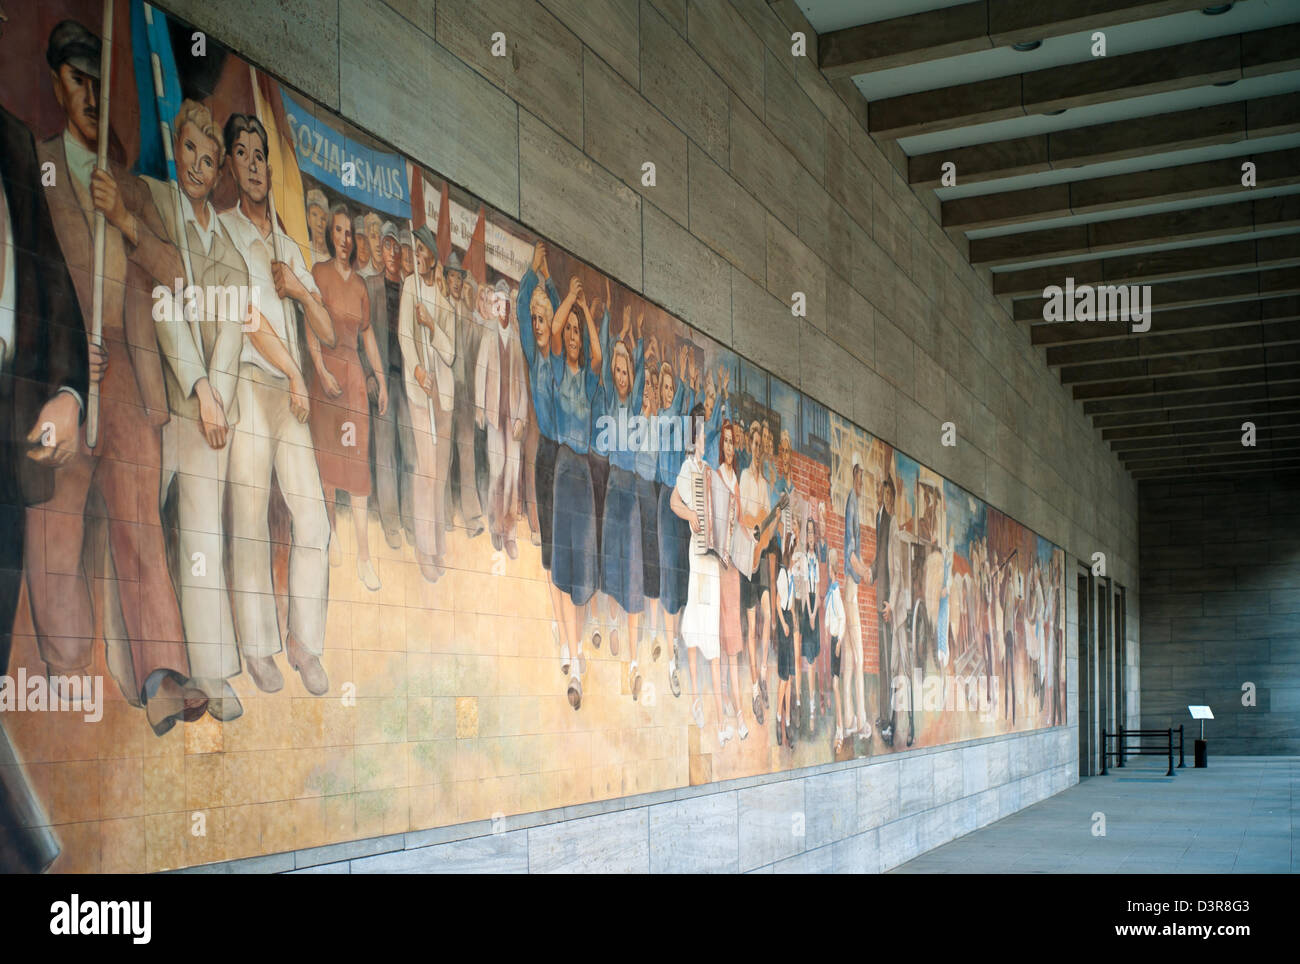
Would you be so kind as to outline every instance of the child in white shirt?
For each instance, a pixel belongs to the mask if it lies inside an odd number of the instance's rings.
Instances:
[[[839,582],[835,575],[839,572],[839,552],[832,547],[829,552],[830,583],[825,597],[823,618],[830,641],[832,655],[831,659],[832,685],[835,706],[836,724],[835,744],[834,749],[837,754],[842,747],[844,738],[840,689],[841,657],[841,641],[846,625],[846,617]]]

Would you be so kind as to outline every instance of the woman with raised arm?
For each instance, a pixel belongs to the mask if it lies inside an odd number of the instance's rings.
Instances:
[[[593,481],[587,454],[591,435],[592,405],[598,388],[603,360],[599,335],[579,278],[571,278],[568,294],[552,320],[551,350],[561,361],[553,368],[556,435],[560,444],[555,466],[551,569],[552,582],[561,593],[561,630],[575,654],[576,671],[571,674],[568,690],[569,701],[575,710],[581,706],[582,632],[585,624],[586,608],[598,584],[599,573]],[[581,310],[586,326],[580,325],[575,307]]]
[[[532,476],[542,567],[549,573],[552,567],[555,469],[559,446],[557,440],[555,386],[562,359],[552,351],[551,327],[562,301],[550,276],[545,244],[539,241],[534,248],[532,264],[521,280],[516,303],[516,312],[521,343],[528,366],[530,393],[538,438],[535,451],[524,470]],[[573,658],[569,644],[559,629],[564,610],[563,592],[548,578],[548,590],[551,597],[553,617],[551,632],[559,651],[561,674],[571,676]],[[585,667],[578,665],[576,673],[580,674]]]
[[[351,217],[346,207],[339,203],[330,210],[325,229],[325,246],[330,258],[318,262],[311,271],[333,323],[336,339],[333,347],[324,347],[308,325],[305,332],[315,374],[311,388],[310,425],[331,528],[330,559],[335,566],[341,561],[336,522],[336,501],[339,490],[348,493],[357,546],[356,568],[359,580],[372,592],[382,587],[369,555],[367,499],[370,493],[369,440],[370,418],[365,375],[357,349],[362,346],[373,371],[379,370],[379,352],[370,323],[368,290],[356,268],[357,255]],[[381,415],[388,409],[387,388],[380,382],[377,409]]]
[[[609,461],[609,476],[603,511],[603,541],[601,549],[601,572],[604,591],[620,605],[626,614],[629,664],[629,688],[634,701],[639,699],[642,681],[638,668],[640,617],[645,607],[642,544],[642,518],[636,470],[636,436],[631,428],[641,408],[644,385],[644,342],[638,337],[634,358],[627,345],[631,324],[632,309],[629,304],[624,306],[621,331],[611,350],[604,351],[600,392],[602,421],[597,435]],[[611,630],[611,654],[618,656],[615,638]],[[604,326],[609,325],[607,305]]]
[[[639,314],[637,321],[638,370],[643,386],[638,405],[640,431],[634,461],[637,478],[637,495],[641,519],[641,539],[643,587],[646,615],[640,626],[650,640],[652,660],[658,662],[663,649],[664,615],[659,601],[660,585],[658,510],[660,486],[658,479],[658,442],[656,430],[659,393],[658,363],[660,356],[657,337],[644,337],[644,314]]]
[[[587,610],[583,632],[591,631],[593,647],[599,649],[603,638],[608,640],[611,654],[618,657],[620,650],[618,627],[619,617],[605,581],[605,569],[599,560],[603,559],[605,507],[611,469],[610,450],[614,434],[600,431],[607,406],[606,390],[602,387],[594,396],[590,421],[591,429],[587,454],[592,480],[597,557],[596,589]],[[598,296],[590,302],[591,314],[598,324],[603,373],[611,364],[609,311],[613,307],[610,280],[605,276],[605,295],[603,304]],[[603,378],[602,386],[610,385],[610,379]]]

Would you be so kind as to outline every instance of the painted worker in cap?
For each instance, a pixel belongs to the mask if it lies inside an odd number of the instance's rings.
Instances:
[[[401,263],[404,280],[413,274],[415,269],[413,240],[410,230],[402,228],[399,235],[399,242],[401,249]]]
[[[328,201],[322,190],[314,188],[307,192],[306,197],[307,221],[312,252],[313,268],[316,263],[332,260],[327,250],[326,237],[326,224],[329,208]]]
[[[169,576],[157,498],[142,498],[140,493],[159,491],[163,424],[169,420],[169,409],[150,293],[158,284],[171,289],[184,272],[178,250],[165,241],[165,227],[145,185],[116,160],[98,170],[101,40],[78,22],[64,19],[52,30],[45,55],[53,92],[66,120],[63,130],[38,146],[38,162],[53,171],[53,183],[46,189],[55,235],[70,271],[84,319],[92,319],[95,214],[104,215],[103,343],[109,359],[101,384],[98,444],[92,453],[81,440],[76,453],[55,477],[53,497],[28,509],[26,553],[27,584],[41,655],[51,674],[89,675],[95,628],[90,576],[82,565],[86,503],[93,487],[105,501],[110,551],[116,577],[107,582],[119,601],[108,604],[105,635],[115,650],[119,633],[131,652],[127,699],[145,706],[151,726],[159,736],[181,719],[194,719],[206,709],[207,695],[187,685],[190,671],[178,602]]]
[[[357,233],[365,235],[366,247],[369,252],[369,262],[367,268],[362,269],[363,276],[367,278],[384,274],[384,263],[382,253],[382,230],[383,220],[373,211],[366,214],[363,219],[363,229]]]
[[[431,583],[439,580],[446,567],[446,489],[452,442],[452,424],[456,395],[452,368],[456,351],[454,310],[437,284],[436,240],[426,225],[415,232],[415,258],[419,274],[403,281],[398,321],[404,393],[407,398],[416,462],[412,486],[412,502],[416,556],[422,576]],[[463,406],[470,409],[472,426],[472,404],[466,399]]]
[[[77,295],[54,234],[32,134],[23,122],[0,106],[0,417],[6,422],[0,432],[0,674],[7,674],[13,627],[22,586],[26,506],[48,499],[61,468],[78,451],[79,424],[91,382],[103,371],[90,372],[87,338]],[[37,873],[48,867],[60,854],[60,844],[0,721],[0,873]],[[54,427],[48,444],[40,444],[46,426]],[[104,352],[94,349],[101,370]],[[0,8],[0,28],[6,21]]]
[[[465,299],[474,306],[471,317],[473,322],[471,334],[467,340],[472,347],[473,355],[466,358],[466,373],[465,398],[477,398],[479,374],[476,363],[480,346],[484,340],[499,336],[500,323],[497,313],[498,292],[493,284],[486,283],[478,284],[472,275],[466,275]],[[474,469],[473,478],[479,505],[484,513],[488,512],[490,477],[487,430],[484,425],[478,425],[475,430],[474,445]],[[506,294],[499,296],[508,298],[508,289]]]
[[[495,317],[494,330],[480,340],[475,379],[475,418],[486,433],[488,468],[488,517],[494,549],[504,549],[511,560],[518,556],[516,533],[521,451],[529,414],[528,367],[519,338],[511,322],[509,284],[502,279],[493,287],[490,301]]]
[[[380,368],[373,371],[365,354],[361,358],[369,397],[374,455],[374,492],[385,539],[391,548],[401,548],[403,529],[414,542],[412,506],[412,473],[415,463],[415,450],[411,427],[410,408],[403,379],[402,356],[398,325],[403,278],[398,228],[390,221],[381,222],[373,213],[366,218],[368,233],[372,222],[381,224],[375,232],[374,261],[380,270],[365,279],[371,312],[370,323],[378,349]],[[377,410],[381,381],[386,385],[389,404],[385,412]]]
[[[474,395],[474,371],[479,345],[479,327],[476,323],[474,304],[469,295],[473,281],[467,284],[466,273],[458,253],[453,250],[444,267],[447,301],[453,313],[456,351],[453,367],[457,401],[453,416],[453,431],[456,463],[452,469],[458,483],[453,490],[451,474],[446,479],[445,504],[449,511],[444,521],[451,524],[451,510],[458,509],[468,535],[474,538],[485,530],[475,473],[475,414],[472,402]]]
[[[365,233],[364,215],[357,215],[353,220],[352,226],[354,242],[356,253],[356,270],[363,279],[371,275],[371,250],[368,238]]]

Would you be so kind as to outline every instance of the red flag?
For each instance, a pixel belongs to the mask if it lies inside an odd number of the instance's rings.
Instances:
[[[485,229],[486,225],[485,207],[480,205],[477,221],[467,250],[464,267],[469,275],[480,285],[487,282],[486,265]]]
[[[448,185],[444,181],[441,191],[438,223],[436,237],[439,260],[445,264],[452,252],[449,191]]]
[[[424,179],[422,170],[411,163],[410,168],[411,183],[410,187],[411,205],[411,228],[412,232],[427,223],[424,202]]]

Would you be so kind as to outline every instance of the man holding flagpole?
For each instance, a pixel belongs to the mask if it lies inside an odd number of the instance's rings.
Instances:
[[[26,505],[42,502],[52,493],[55,475],[78,451],[79,425],[91,380],[100,378],[106,355],[100,347],[89,349],[78,298],[54,233],[31,132],[23,122],[0,105],[0,414],[0,583],[0,674],[8,674],[13,628],[22,585]],[[60,843],[0,720],[0,873],[37,873],[47,868],[60,854]],[[8,19],[0,6],[0,31]]]
[[[370,324],[376,340],[382,371],[370,371],[368,358],[362,353],[361,363],[367,379],[374,452],[374,487],[380,519],[388,544],[395,549],[400,547],[403,527],[413,541],[411,464],[415,460],[410,411],[403,379],[398,320],[403,281],[397,227],[390,221],[382,224],[379,234],[380,242],[374,249],[382,271],[366,279],[370,311]],[[380,380],[385,383],[390,406],[382,413],[377,409]]]
[[[234,113],[225,122],[224,137],[228,163],[238,190],[238,204],[218,216],[248,266],[251,298],[255,292],[265,321],[277,336],[260,347],[248,338],[241,349],[237,397],[240,414],[231,447],[229,475],[232,512],[232,574],[235,625],[250,676],[263,692],[278,692],[284,680],[273,658],[282,648],[272,580],[268,508],[273,473],[293,521],[289,568],[289,616],[288,659],[310,694],[323,695],[328,689],[328,678],[319,658],[323,655],[328,591],[330,529],[310,431],[306,422],[309,407],[296,319],[287,315],[289,301],[301,308],[307,324],[323,345],[335,344],[333,325],[299,248],[272,219],[268,134],[255,116]]]
[[[47,189],[55,234],[71,272],[84,317],[92,317],[93,213],[102,213],[105,219],[102,323],[108,366],[103,378],[96,448],[83,447],[56,476],[52,499],[28,509],[25,553],[28,587],[40,653],[52,674],[88,675],[95,632],[89,579],[82,564],[86,504],[93,484],[107,507],[110,549],[117,577],[108,586],[116,592],[130,646],[135,691],[129,697],[145,705],[151,727],[161,736],[180,719],[193,720],[206,709],[206,695],[185,685],[190,675],[179,608],[165,564],[166,555],[157,499],[140,499],[140,491],[159,491],[162,425],[168,420],[168,406],[149,294],[157,284],[172,288],[184,270],[176,249],[162,240],[166,230],[146,188],[114,160],[104,169],[97,167],[102,102],[100,84],[101,40],[80,23],[65,19],[52,30],[45,55],[55,95],[67,121],[64,131],[38,146],[38,160],[54,171],[54,184]]]
[[[229,437],[239,418],[237,383],[245,317],[257,306],[215,302],[216,314],[207,314],[208,299],[202,296],[193,318],[182,316],[180,306],[157,324],[172,417],[164,430],[163,494],[175,477],[177,485],[178,541],[180,603],[194,686],[209,695],[208,711],[218,720],[231,721],[242,714],[242,706],[228,681],[241,671],[223,565],[223,508],[230,449]],[[205,105],[186,99],[170,127],[174,135],[175,183],[144,177],[159,210],[174,214],[163,218],[169,240],[182,251],[191,273],[186,281],[204,295],[209,290],[248,291],[248,269],[210,201],[225,155],[222,134]],[[260,319],[253,329],[253,338],[276,337]]]
[[[447,478],[446,501],[448,512],[445,522],[450,526],[453,506],[458,506],[467,534],[473,538],[485,530],[477,486],[475,445],[474,374],[482,328],[475,318],[473,286],[465,281],[467,273],[458,254],[453,250],[444,267],[447,289],[447,303],[453,314],[456,350],[453,368],[456,398],[462,403],[455,406],[452,428],[456,450],[458,481],[455,498],[453,502],[450,472]]]
[[[440,578],[446,566],[445,522],[451,511],[444,498],[451,456],[453,409],[456,392],[452,367],[455,360],[455,313],[436,283],[437,260],[435,240],[427,225],[421,225],[414,233],[417,274],[405,280],[402,290],[398,321],[403,379],[416,454],[412,496],[417,560],[423,577],[431,583]]]

